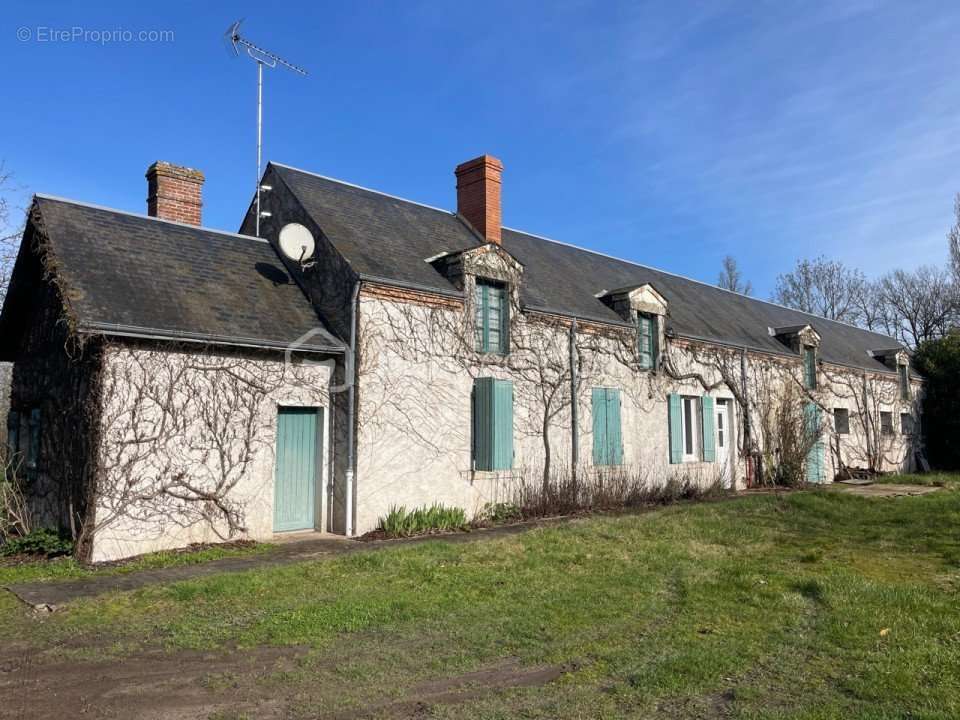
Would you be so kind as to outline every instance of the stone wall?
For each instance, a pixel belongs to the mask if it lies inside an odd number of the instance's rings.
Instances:
[[[488,503],[509,500],[520,478],[538,477],[549,458],[552,473],[570,470],[572,449],[570,398],[570,319],[522,312],[514,295],[510,328],[511,352],[505,356],[482,355],[473,349],[473,294],[469,274],[465,276],[464,301],[370,285],[361,292],[358,408],[357,533],[367,532],[394,504],[411,507],[438,502],[463,508],[471,515]],[[675,477],[744,487],[747,452],[759,454],[777,438],[763,430],[780,398],[792,397],[799,414],[807,401],[822,407],[827,480],[832,480],[843,464],[889,471],[910,466],[910,439],[899,435],[899,412],[912,412],[922,385],[914,381],[912,402],[900,403],[896,375],[822,366],[816,390],[805,390],[800,359],[661,337],[662,364],[657,370],[640,370],[635,353],[636,333],[629,328],[580,323],[574,338],[579,378],[578,411],[580,471],[594,472],[591,394],[596,386],[620,390],[624,464],[620,470],[654,485]],[[668,394],[709,396],[728,402],[732,433],[729,465],[721,467],[715,462],[669,463]],[[514,382],[514,471],[482,474],[471,470],[471,395],[474,379],[485,375]],[[838,437],[833,432],[832,409],[851,407],[851,434]],[[894,412],[896,433],[882,437],[875,432],[880,409]],[[743,399],[748,397],[752,437],[744,437]],[[744,355],[747,383],[743,384],[740,355]]]
[[[334,363],[288,365],[274,355],[203,350],[140,347],[127,345],[110,345],[103,354],[103,404],[100,422],[95,510],[89,521],[92,538],[91,561],[110,560],[184,545],[242,538],[269,540],[273,535],[274,463],[277,413],[279,406],[329,407],[328,387]],[[315,515],[318,529],[324,529],[327,508],[325,487],[332,456],[326,431],[322,458],[324,482],[317,489]]]

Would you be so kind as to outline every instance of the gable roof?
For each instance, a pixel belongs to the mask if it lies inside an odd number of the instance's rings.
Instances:
[[[614,324],[624,324],[624,320],[597,296],[616,289],[651,284],[669,303],[668,329],[678,336],[784,355],[792,353],[780,340],[770,335],[767,328],[809,325],[821,335],[820,357],[827,362],[881,372],[893,371],[868,353],[869,348],[900,346],[890,337],[739,294],[678,275],[505,227],[502,232],[502,247],[526,267],[519,295],[525,308]],[[427,261],[440,254],[480,245],[484,241],[453,212],[427,206],[273,162],[269,165],[338,250],[361,277],[448,294],[459,294],[455,287]]]
[[[342,353],[345,346],[325,329],[305,295],[287,274],[271,245],[266,241],[37,194],[33,206],[45,234],[55,269],[80,332],[280,349],[284,349],[311,330],[321,329],[297,350]],[[0,317],[0,330],[11,328],[10,314],[26,311],[15,307],[15,297],[10,297]]]

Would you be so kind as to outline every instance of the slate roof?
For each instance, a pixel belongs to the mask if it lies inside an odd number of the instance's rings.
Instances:
[[[48,238],[56,269],[68,292],[80,331],[126,336],[149,337],[282,349],[313,329],[322,329],[298,349],[342,353],[344,345],[324,328],[301,288],[289,278],[270,243],[255,238],[211,230],[37,194],[35,202]]]
[[[502,247],[525,266],[520,299],[526,308],[610,323],[623,323],[623,319],[596,296],[615,289],[650,283],[669,303],[668,327],[675,335],[786,355],[790,350],[769,332],[769,328],[810,325],[821,335],[820,357],[827,362],[882,372],[892,372],[889,367],[867,353],[871,349],[901,345],[889,337],[731,292],[695,280],[505,227],[502,233]],[[456,214],[275,163],[270,165],[331,242],[362,277],[449,294],[458,292],[427,260],[439,254],[476,246],[482,241]]]

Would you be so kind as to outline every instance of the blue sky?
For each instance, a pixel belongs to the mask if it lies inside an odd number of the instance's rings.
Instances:
[[[0,115],[0,156],[26,192],[44,192],[139,212],[145,208],[144,169],[159,158],[205,170],[205,224],[236,231],[255,182],[255,71],[253,62],[227,54],[220,37],[231,21],[243,16],[248,37],[308,68],[309,78],[272,70],[266,77],[265,157],[440,207],[455,206],[453,167],[485,151],[504,160],[504,224],[713,282],[724,254],[734,254],[762,298],[796,259],[824,253],[876,275],[894,267],[944,262],[954,194],[960,190],[960,83],[956,78],[960,4],[944,2],[605,2],[500,2],[266,3],[5,3],[0,40],[5,71],[5,109]],[[93,38],[51,42],[51,29],[173,31],[170,42],[95,42]]]

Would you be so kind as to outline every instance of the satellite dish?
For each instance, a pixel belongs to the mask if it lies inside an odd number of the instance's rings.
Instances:
[[[290,259],[301,264],[313,255],[315,248],[315,242],[312,234],[304,225],[297,223],[289,223],[282,228],[279,234],[279,245],[282,252]]]

